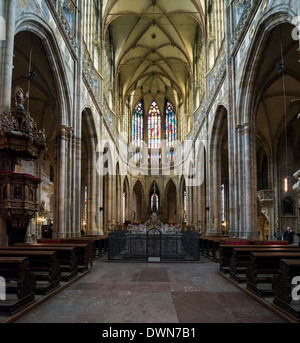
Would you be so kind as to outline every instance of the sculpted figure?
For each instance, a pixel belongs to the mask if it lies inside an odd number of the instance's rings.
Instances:
[[[19,107],[24,110],[24,105],[26,101],[29,97],[29,93],[27,92],[25,96],[23,89],[19,87],[17,87],[15,94],[16,106]]]

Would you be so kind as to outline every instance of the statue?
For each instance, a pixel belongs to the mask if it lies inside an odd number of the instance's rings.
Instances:
[[[132,221],[134,224],[136,219],[136,215],[135,211],[132,211]]]
[[[43,199],[40,205],[39,212],[39,213],[42,217],[43,216],[45,212],[45,202]]]
[[[21,109],[25,110],[24,105],[24,104],[29,97],[29,93],[27,92],[25,96],[22,88],[18,87],[17,88],[15,92],[15,96],[16,104],[15,102],[16,107],[20,107]]]

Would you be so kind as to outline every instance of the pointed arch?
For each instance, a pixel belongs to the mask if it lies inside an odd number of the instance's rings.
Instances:
[[[158,104],[155,99],[153,100],[148,113],[148,148],[151,149],[159,149],[161,146],[161,113]]]
[[[82,227],[86,233],[92,234],[99,228],[98,224],[100,220],[98,210],[100,201],[96,190],[97,190],[98,179],[95,167],[97,158],[96,157],[96,148],[98,144],[98,140],[96,126],[91,108],[85,107],[82,112],[81,121],[82,119],[81,130],[82,128],[81,137],[81,201],[82,207],[81,211],[82,217],[81,219]]]
[[[161,197],[160,190],[158,185],[154,180],[150,188],[149,195],[149,205],[151,210],[153,210],[153,208],[154,204],[155,204],[157,211],[160,209]],[[156,198],[156,203],[154,203],[154,194],[155,192]]]
[[[144,200],[143,202],[144,197],[144,193],[142,185],[140,181],[138,180],[137,180],[133,188],[133,194],[132,205],[133,217],[135,220],[135,222],[139,222],[142,220],[143,214],[144,205],[143,207]]]
[[[144,139],[144,99],[142,98],[143,99],[139,100],[134,109],[132,116],[132,142],[134,146],[141,147]]]
[[[131,219],[130,208],[129,203],[130,205],[130,192],[129,181],[127,176],[126,175],[123,182],[122,205],[122,220],[123,224],[129,223]]]
[[[210,174],[209,178],[210,182],[209,189],[210,194],[208,231],[212,234],[220,234],[224,231],[228,221],[229,176],[228,163],[228,111],[224,105],[220,104],[217,108],[212,129],[209,154],[210,164]]]
[[[180,212],[178,215],[178,217],[182,225],[185,225],[187,221],[187,194],[186,181],[184,175],[182,175],[180,180],[179,187],[179,195],[178,193],[179,204],[178,209],[179,207]]]
[[[177,189],[175,183],[172,181],[174,180],[169,180],[168,185],[167,183],[165,195],[167,206],[167,214],[168,222],[175,223],[177,223],[177,199],[176,195],[177,193]]]
[[[51,69],[51,73],[54,75],[53,80],[55,86],[57,99],[56,103],[58,107],[57,112],[59,114],[58,121],[58,125],[65,125],[69,127],[72,126],[72,115],[71,92],[66,69],[59,45],[51,27],[44,22],[42,23],[36,15],[32,13],[27,13],[26,16],[20,16],[16,19],[15,30],[15,36],[23,32],[29,32],[37,36],[41,41],[47,57],[49,61],[49,65]]]
[[[172,147],[177,141],[177,117],[176,113],[175,108],[172,102],[166,98],[165,101],[165,114],[166,134],[166,141],[167,147]],[[172,162],[174,162],[175,158],[174,151],[169,157]]]

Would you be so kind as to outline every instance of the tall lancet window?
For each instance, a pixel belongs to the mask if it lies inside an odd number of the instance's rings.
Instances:
[[[166,127],[166,146],[167,148],[171,148],[176,144],[177,140],[177,120],[175,111],[173,106],[171,102],[167,100],[166,101],[165,109]],[[167,158],[170,162],[174,162],[175,160],[175,153],[174,149],[170,149],[167,153]]]
[[[143,139],[143,135],[144,127],[143,123],[144,113],[144,107],[143,100],[142,100],[136,105],[132,118],[132,142],[134,146],[141,147]]]
[[[160,149],[161,147],[161,117],[158,105],[154,100],[151,106],[148,117],[148,148],[151,149]]]
[[[225,220],[225,185],[223,184],[221,185],[222,201],[222,208],[221,219],[224,224]]]
[[[89,187],[85,186],[84,199],[84,222],[85,226],[87,224],[88,216],[88,188]]]
[[[170,147],[174,145],[176,143],[177,139],[177,120],[175,111],[173,106],[171,102],[167,100],[166,101],[165,113],[166,121],[166,136],[167,146]]]

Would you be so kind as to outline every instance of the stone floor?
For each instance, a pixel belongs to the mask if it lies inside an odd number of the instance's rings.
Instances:
[[[284,319],[258,302],[218,273],[218,264],[201,257],[200,263],[110,263],[104,258],[95,261],[93,267],[88,274],[15,321],[17,323],[285,323]]]

